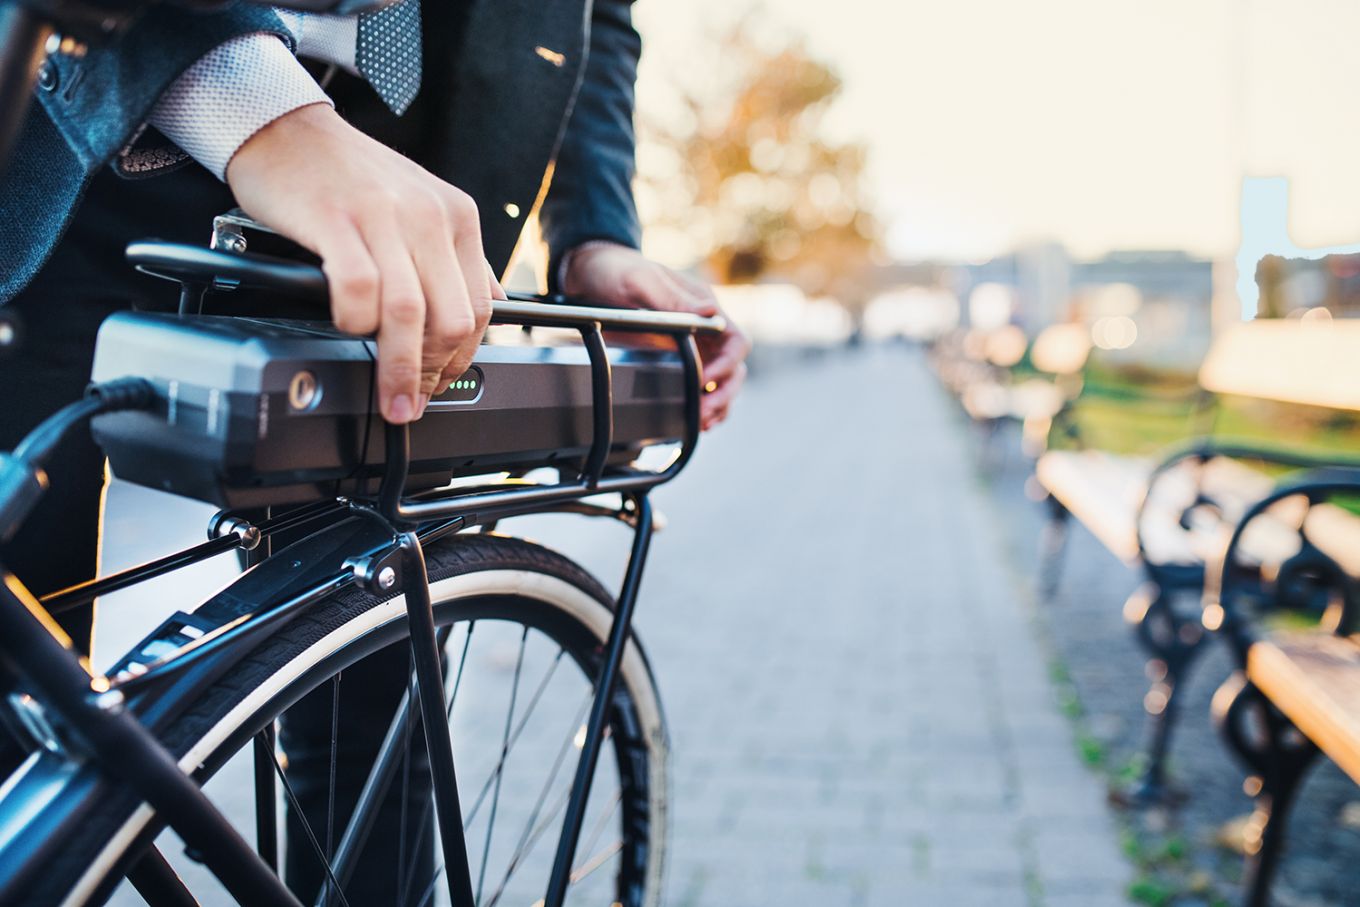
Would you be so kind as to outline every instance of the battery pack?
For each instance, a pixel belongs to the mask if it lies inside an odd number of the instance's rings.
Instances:
[[[97,383],[131,375],[149,380],[158,392],[153,410],[104,414],[93,421],[92,430],[118,478],[234,509],[375,493],[384,468],[384,424],[377,412],[374,340],[342,334],[328,324],[256,318],[125,312],[108,317],[99,331],[92,376]],[[469,370],[429,404],[423,417],[411,425],[411,464],[407,490],[438,487],[457,477],[554,466],[578,470],[592,443],[592,368],[587,350],[578,342],[542,343],[514,329],[507,340],[483,342]],[[610,345],[613,429],[609,463],[626,463],[647,447],[683,438],[685,382],[680,356],[665,340],[658,347],[645,334],[635,346]]]

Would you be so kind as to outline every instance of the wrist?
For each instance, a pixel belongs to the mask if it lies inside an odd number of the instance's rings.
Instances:
[[[228,162],[225,171],[226,181],[230,184],[236,179],[246,178],[260,168],[269,168],[281,150],[316,141],[348,126],[328,102],[317,102],[293,109],[268,122],[242,143]]]
[[[629,246],[607,239],[587,241],[568,250],[563,256],[557,270],[558,284],[567,295],[579,294],[584,288],[581,272],[588,267],[589,261],[600,254],[615,250],[635,251]]]
[[[291,111],[314,104],[331,102],[301,63],[293,56],[287,43],[272,33],[252,33],[239,36],[215,47],[189,67],[163,93],[149,114],[147,122],[219,179],[224,179],[228,163],[246,141],[268,124]]]

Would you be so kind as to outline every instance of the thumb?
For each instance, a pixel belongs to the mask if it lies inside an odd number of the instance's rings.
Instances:
[[[507,294],[497,277],[494,270],[487,260],[486,268],[489,284],[490,295],[492,299],[501,300],[508,300]]]

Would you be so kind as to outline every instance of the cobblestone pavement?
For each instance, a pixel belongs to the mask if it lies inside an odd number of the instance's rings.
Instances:
[[[1238,902],[1242,857],[1218,840],[1227,823],[1251,812],[1252,802],[1241,790],[1245,772],[1209,723],[1211,697],[1233,668],[1226,645],[1212,644],[1199,656],[1183,689],[1182,713],[1172,745],[1171,772],[1176,784],[1191,795],[1176,811],[1156,809],[1128,815],[1139,840],[1143,898],[1147,903],[1199,907]],[[1044,636],[1066,668],[1083,712],[1089,752],[1101,761],[1115,784],[1126,782],[1145,743],[1146,723],[1141,701],[1147,688],[1143,665],[1146,658],[1122,617],[1122,604],[1141,581],[1073,520],[1057,594],[1036,609]],[[1288,826],[1289,843],[1273,893],[1279,907],[1329,907],[1356,903],[1360,876],[1360,791],[1335,765],[1321,759],[1306,779]],[[988,450],[986,478],[1011,561],[1033,589],[1040,533],[1047,510],[1026,497],[1024,489],[1032,467],[1019,453],[1019,439],[1009,431],[988,445],[970,444],[977,458]],[[957,410],[959,426],[972,429]]]
[[[1016,579],[1004,566],[999,522],[971,464],[968,439],[917,352],[895,348],[840,353],[766,369],[753,380],[732,422],[706,440],[685,477],[656,495],[670,525],[653,546],[637,624],[659,680],[673,742],[672,840],[668,905],[877,905],[1087,907],[1122,904],[1131,879],[1099,779],[1082,765]],[[609,583],[620,574],[626,535],[604,522],[557,517],[519,521],[517,529],[579,559]]]

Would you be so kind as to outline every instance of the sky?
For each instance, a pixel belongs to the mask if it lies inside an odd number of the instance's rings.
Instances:
[[[842,75],[846,88],[830,121],[835,137],[866,142],[870,153],[869,189],[887,229],[887,247],[896,258],[983,258],[1028,241],[1056,239],[1086,258],[1114,249],[1180,248],[1202,255],[1229,256],[1238,245],[1238,199],[1243,175],[1282,176],[1290,179],[1290,233],[1302,247],[1360,242],[1360,3],[1350,0],[956,0],[768,0],[759,6],[770,34],[795,37]],[[639,85],[639,108],[664,94],[664,83],[680,74],[705,36],[754,4],[745,0],[638,0],[634,15],[645,46]]]

